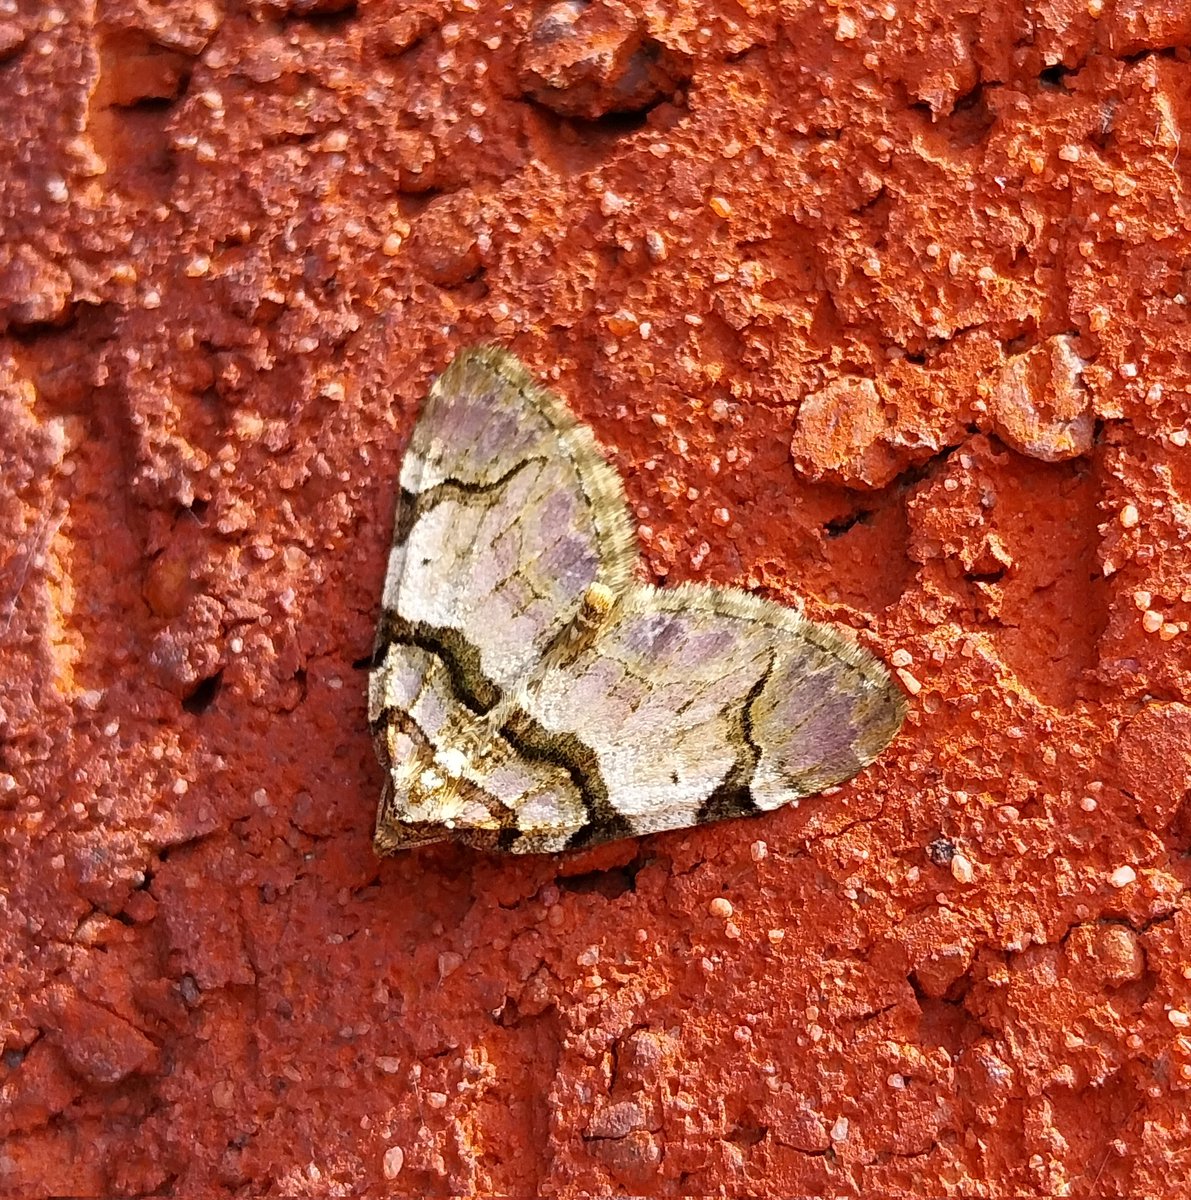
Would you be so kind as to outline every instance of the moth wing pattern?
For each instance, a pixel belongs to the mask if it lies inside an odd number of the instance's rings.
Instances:
[[[767,810],[792,803],[851,777],[873,760],[897,731],[905,714],[904,699],[869,653],[825,625],[805,619],[797,611],[734,589],[685,584],[671,589],[636,586],[609,623],[582,653],[546,672],[525,694],[529,711],[543,728],[556,733],[572,729],[587,747],[593,764],[589,790],[598,792],[619,833],[644,834]],[[606,840],[599,821],[587,826],[593,841]]]
[[[485,849],[516,845],[521,851],[563,849],[589,819],[581,794],[568,772],[544,756],[526,756],[493,728],[486,715],[458,698],[451,669],[441,656],[413,644],[395,642],[386,650],[379,687],[385,705],[373,725],[378,754],[388,773],[378,812],[374,845],[379,854],[441,840],[455,831],[459,839]]]
[[[623,486],[592,435],[510,355],[493,347],[462,351],[435,383],[419,416],[401,469],[401,490],[369,692],[369,717],[386,778],[374,842],[379,854],[446,837],[483,848],[522,852],[552,851],[776,808],[840,782],[870,763],[895,735],[904,715],[904,700],[881,663],[851,640],[787,607],[735,589],[689,584],[660,590],[635,580],[637,553]]]

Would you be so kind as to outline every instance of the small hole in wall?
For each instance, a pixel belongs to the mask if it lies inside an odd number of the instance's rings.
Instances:
[[[201,715],[213,704],[221,688],[222,670],[202,680],[197,685],[183,700],[183,707],[185,711],[195,715]]]

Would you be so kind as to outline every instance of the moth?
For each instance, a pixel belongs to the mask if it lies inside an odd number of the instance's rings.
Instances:
[[[904,716],[904,699],[881,663],[851,640],[795,610],[734,588],[693,584],[659,589],[638,579],[635,532],[622,483],[591,433],[509,353],[492,346],[461,351],[433,385],[417,420],[400,472],[400,490],[369,687],[369,718],[385,779],[373,842],[378,855],[444,839],[514,853],[555,851],[775,809],[847,779],[871,762],[895,736]]]

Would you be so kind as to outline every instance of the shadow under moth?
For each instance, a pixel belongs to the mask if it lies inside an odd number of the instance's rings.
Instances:
[[[883,665],[853,641],[792,609],[737,589],[697,584],[658,588],[639,581],[634,530],[622,482],[590,432],[510,354],[492,346],[462,351],[436,381],[425,401],[402,464],[398,505],[369,687],[369,719],[386,777],[374,836],[379,855],[442,839],[517,853],[555,851],[778,808],[847,779],[871,762],[897,734],[905,702]]]

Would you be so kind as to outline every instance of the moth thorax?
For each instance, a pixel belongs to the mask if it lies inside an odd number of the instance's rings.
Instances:
[[[580,606],[572,625],[573,633],[576,638],[583,638],[593,633],[605,622],[615,603],[615,593],[606,585],[595,581],[587,588],[582,597]]]

